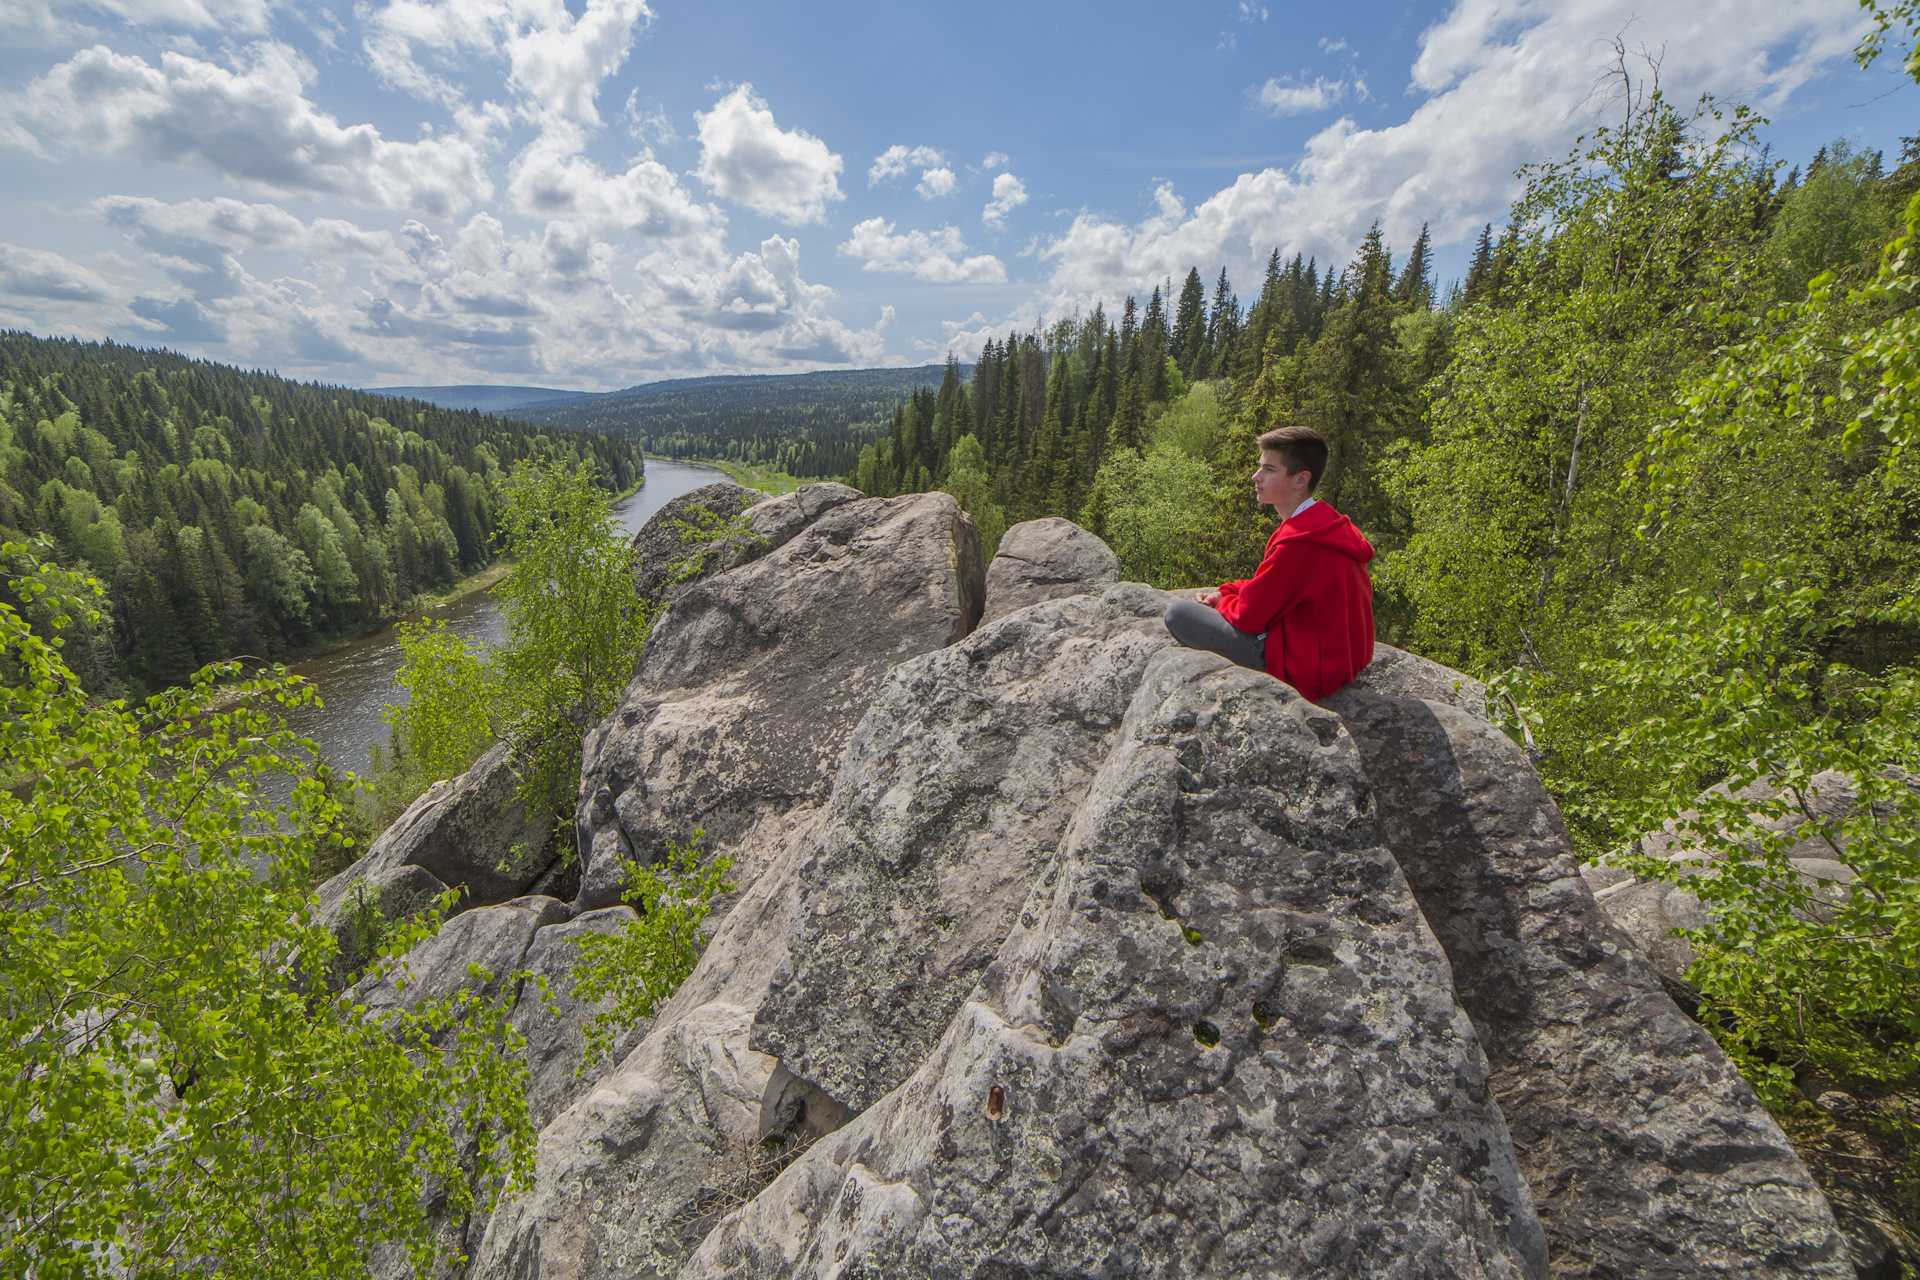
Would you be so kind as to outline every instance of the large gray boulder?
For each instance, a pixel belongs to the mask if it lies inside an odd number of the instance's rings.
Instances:
[[[1490,718],[1485,683],[1453,669],[1385,643],[1376,641],[1372,660],[1347,687],[1389,697],[1411,697],[1452,706],[1480,719]]]
[[[341,997],[363,1006],[374,1016],[387,1009],[415,1009],[427,1001],[443,998],[464,990],[475,992],[484,1002],[498,1004],[511,998],[519,986],[516,976],[538,930],[568,918],[567,906],[551,898],[532,896],[465,912],[445,922],[436,933],[412,949],[391,971],[368,973]]]
[[[618,710],[586,740],[576,834],[584,859],[577,910],[610,905],[619,899],[621,859],[657,860],[670,845],[702,828],[712,847],[736,854],[736,882],[758,875],[766,848],[805,811],[823,801],[842,747],[888,670],[908,657],[945,646],[970,632],[980,616],[984,570],[977,531],[949,495],[930,494],[890,499],[863,499],[832,506],[776,550],[728,572],[690,583],[656,623],[643,661]]]
[[[421,911],[449,887],[461,892],[453,912],[506,901],[525,893],[550,873],[556,860],[549,823],[529,817],[517,797],[519,779],[508,742],[496,743],[462,774],[432,786],[374,841],[366,855],[318,886],[318,920],[334,932],[339,947],[334,977],[343,981],[370,959],[371,948],[384,924]]]
[[[547,871],[555,857],[546,820],[528,815],[516,796],[520,779],[509,742],[497,742],[461,775],[435,783],[377,838],[364,857],[323,884],[317,892],[323,905],[336,901],[353,883],[390,868],[409,866],[420,868],[445,885],[462,890],[462,907],[503,902],[522,893]]]
[[[1487,723],[1471,682],[1397,650],[1322,709],[1270,678],[1170,644],[1158,619],[1169,597],[1127,583],[1031,603],[969,634],[984,586],[970,527],[946,499],[848,500],[805,522],[787,543],[676,594],[621,710],[589,740],[580,832],[597,855],[650,857],[696,824],[735,859],[738,884],[693,975],[594,1079],[561,1083],[559,1047],[592,1011],[535,1017],[523,987],[515,1017],[549,1047],[534,1184],[466,1233],[474,1277],[490,1280],[688,1276],[1847,1275],[1833,1221],[1792,1152],[1714,1045],[1680,1014],[1579,880],[1558,816],[1524,756]],[[521,963],[560,973],[562,935],[613,912],[535,931]]]
[[[749,550],[772,551],[783,546],[801,531],[830,510],[865,498],[859,490],[838,482],[821,482],[803,486],[793,492],[761,500],[744,512],[745,524],[753,539]]]
[[[1476,1026],[1492,1069],[1492,1082],[1548,1241],[1555,1276],[1852,1275],[1845,1248],[1826,1202],[1777,1125],[1714,1042],[1674,1004],[1636,947],[1613,926],[1581,878],[1560,816],[1520,749],[1490,725],[1446,704],[1349,688],[1324,700],[1352,735],[1373,785],[1384,836],[1451,961],[1455,995]]]
[[[1369,816],[1367,777],[1338,722],[1276,682],[1189,650],[1153,658],[1096,776],[993,962],[915,1073],[851,1124],[822,1141],[705,1240],[680,1276],[1541,1276],[1545,1251],[1472,1028],[1451,997],[1448,964]],[[924,905],[910,888],[903,911]]]
[[[586,935],[610,935],[638,919],[633,909],[624,905],[602,909],[540,927],[533,934],[518,968],[527,973],[516,992],[509,1021],[526,1039],[524,1054],[529,1068],[528,1110],[537,1131],[593,1086],[644,1037],[650,1019],[626,1027],[615,1036],[607,1053],[588,1062],[586,1025],[611,1004],[610,998],[589,1004],[572,993],[580,940]]]
[[[391,924],[431,909],[448,888],[443,882],[422,868],[404,863],[364,868],[359,876],[338,876],[321,887],[317,921],[332,933],[337,947],[327,976],[330,988],[337,990],[349,985],[381,948]]]
[[[1149,658],[1171,644],[1160,620],[1166,597],[1150,588],[1128,585],[1038,604],[979,630],[955,645],[896,666],[847,746],[833,794],[797,869],[795,923],[781,982],[756,1015],[751,1047],[779,1058],[783,1069],[843,1108],[862,1111],[908,1077],[932,1049],[1004,939],[1032,885],[1049,863],[1114,736]]]
[[[703,487],[669,502],[637,532],[632,542],[636,586],[642,599],[652,603],[669,601],[691,583],[737,568],[782,546],[827,511],[863,497],[859,491],[833,481],[807,485],[787,494],[769,498],[728,481]]]
[[[714,570],[719,545],[736,537],[736,519],[763,496],[729,480],[701,487],[667,502],[634,534],[631,544],[636,589],[641,599],[653,604],[666,598],[672,589]]]
[[[1016,524],[1005,532],[986,574],[986,598],[982,626],[1038,601],[1101,590],[1119,580],[1118,558],[1100,538],[1068,520],[1051,517]]]
[[[670,1275],[739,1195],[740,1172],[762,1149],[759,1117],[776,1062],[747,1046],[748,1029],[773,980],[792,909],[789,874],[798,846],[790,841],[776,849],[765,873],[747,887],[719,925],[697,968],[654,1019],[640,1043],[540,1131],[532,1189],[499,1205],[476,1238],[471,1275],[499,1280],[621,1280]]]

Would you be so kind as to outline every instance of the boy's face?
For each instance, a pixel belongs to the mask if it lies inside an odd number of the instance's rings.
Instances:
[[[1253,475],[1254,489],[1257,503],[1274,507],[1283,515],[1290,515],[1306,498],[1310,472],[1304,469],[1296,472],[1287,472],[1284,456],[1277,451],[1261,450],[1257,468]]]

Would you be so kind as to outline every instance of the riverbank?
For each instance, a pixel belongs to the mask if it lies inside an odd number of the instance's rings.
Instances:
[[[818,482],[812,479],[795,476],[773,468],[721,460],[698,458],[676,459],[649,453],[644,456],[650,461],[671,462],[720,470],[740,485],[774,496],[792,492],[803,485]]]

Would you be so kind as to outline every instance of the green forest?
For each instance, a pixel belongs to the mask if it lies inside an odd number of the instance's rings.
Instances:
[[[392,617],[417,595],[441,589],[494,560],[499,480],[522,458],[574,458],[591,461],[605,485],[628,490],[643,476],[640,446],[599,433],[556,432],[335,387],[296,383],[163,351],[0,333],[0,540],[42,537],[51,543],[51,560],[90,571],[109,587],[110,605],[100,626],[69,641],[69,661],[91,690],[154,689],[181,683],[204,663],[242,653],[274,659],[326,640],[365,631]]]
[[[837,478],[852,471],[862,445],[882,434],[900,397],[941,383],[942,367],[934,366],[827,371],[790,375],[730,376],[678,379],[639,385],[625,390],[514,409],[515,416],[543,426],[606,432],[639,438],[647,452],[676,459],[694,459],[764,467],[807,479]]]

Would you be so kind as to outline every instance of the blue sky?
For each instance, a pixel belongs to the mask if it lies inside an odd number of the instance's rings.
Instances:
[[[1520,163],[1560,157],[1583,130],[1618,113],[1611,42],[1656,56],[1663,88],[1684,103],[1706,91],[1762,110],[1775,154],[1797,162],[1834,136],[1892,152],[1920,118],[1920,95],[1891,58],[1865,73],[1850,58],[1864,21],[1852,0],[1692,0],[1659,14],[1626,0],[1477,0],[1320,6],[1224,2],[933,6],[586,0],[0,0],[0,326],[148,344],[348,384],[505,382],[602,389],[663,377],[931,361],[976,352],[982,338],[1137,294],[1196,265],[1210,284],[1222,265],[1248,303],[1270,248],[1342,263],[1375,218],[1398,251],[1430,220],[1443,279],[1458,274],[1481,223],[1502,221]]]

